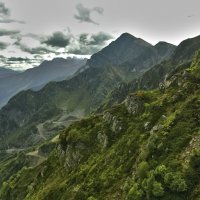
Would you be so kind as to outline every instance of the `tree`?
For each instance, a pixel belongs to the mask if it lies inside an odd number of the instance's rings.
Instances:
[[[136,183],[135,182],[129,191],[127,197],[128,200],[142,200],[143,192],[140,188],[139,190],[138,184]]]
[[[176,192],[183,192],[187,190],[187,185],[185,181],[182,177],[180,173],[179,173],[170,172],[166,174],[164,178],[164,182],[169,185],[170,190]]]
[[[147,162],[143,161],[138,165],[138,171],[137,169],[139,177],[139,178],[144,179],[147,175],[148,170],[149,172],[149,164]]]
[[[161,183],[160,183],[156,181],[153,183],[153,188],[152,192],[155,197],[160,197],[164,195],[164,190]]]

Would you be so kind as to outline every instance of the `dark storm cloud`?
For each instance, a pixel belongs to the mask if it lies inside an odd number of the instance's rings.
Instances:
[[[13,19],[10,19],[10,12],[9,8],[7,8],[3,2],[0,2],[0,23],[13,23],[11,22],[20,23],[26,23],[23,21]]]
[[[62,47],[60,48],[68,46],[70,42],[70,36],[66,35],[63,33],[59,31],[58,32],[54,32],[52,36],[50,36],[45,40],[41,42],[43,43],[50,46],[55,47]]]
[[[103,8],[99,7],[95,7],[91,9],[84,7],[80,2],[76,7],[78,14],[76,14],[74,15],[75,19],[79,20],[81,22],[93,23],[94,24],[99,25],[98,23],[94,21],[91,17],[91,13],[93,12],[97,12],[99,14],[103,14],[103,10],[104,12]]]
[[[4,42],[0,42],[0,50],[2,50],[6,49],[9,45],[9,44]]]
[[[68,53],[83,55],[90,55],[95,53],[102,49],[106,44],[108,40],[112,39],[113,37],[109,34],[102,32],[100,32],[96,34],[92,34],[84,33],[79,36],[78,41],[76,41],[73,43],[71,45],[68,51]]]
[[[12,36],[20,33],[20,31],[16,30],[12,30],[0,29],[0,36]]]

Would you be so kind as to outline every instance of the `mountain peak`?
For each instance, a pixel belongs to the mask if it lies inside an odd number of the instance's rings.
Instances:
[[[88,60],[87,64],[90,66],[97,67],[101,67],[107,65],[118,65],[133,59],[139,56],[144,50],[152,45],[145,41],[139,38],[137,38],[132,35],[128,33],[124,33],[114,41],[100,51],[90,57],[92,58]]]
[[[119,36],[118,40],[120,38],[125,38],[138,39],[136,37],[127,32],[123,33]]]

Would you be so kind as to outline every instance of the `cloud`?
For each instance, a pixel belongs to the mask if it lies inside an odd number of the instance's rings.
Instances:
[[[30,59],[26,57],[27,58],[19,57],[11,57],[6,59],[8,60],[6,61],[15,62],[26,62],[30,60]]]
[[[20,33],[20,31],[16,30],[12,30],[0,29],[0,36],[12,36]]]
[[[49,48],[41,46],[36,47],[32,47],[34,48],[28,46],[25,44],[21,43],[21,38],[18,38],[16,42],[15,41],[14,45],[19,47],[20,50],[30,54],[46,54],[51,53],[55,53],[57,52]]]
[[[43,43],[50,46],[54,47],[58,47],[62,48],[68,46],[70,42],[70,36],[66,35],[63,33],[59,31],[58,32],[54,32],[52,36],[50,36],[45,40],[41,43]]]
[[[92,21],[91,14],[93,12],[95,12],[102,15],[104,10],[102,9],[104,8],[99,7],[95,7],[91,9],[84,7],[80,2],[76,7],[78,14],[76,14],[74,15],[75,19],[79,20],[81,22],[93,23],[94,24],[99,25],[98,23],[93,20]]]
[[[101,49],[97,47],[93,47],[81,46],[83,47],[79,46],[75,46],[77,47],[71,47],[73,48],[69,49],[68,53],[72,54],[83,55],[91,55],[99,51]]]
[[[109,40],[114,38],[109,34],[103,32],[99,32],[99,33],[91,35],[89,44],[92,45],[101,45],[99,46],[105,45],[105,43]]]
[[[32,33],[28,33],[24,35],[21,36],[28,37],[33,38],[33,39],[41,41],[43,37],[44,36]]]
[[[32,54],[44,54],[51,53],[55,53],[55,51],[51,50],[48,48],[40,46],[38,47],[31,48],[25,45],[22,45],[21,43],[20,49],[25,52]]]
[[[12,19],[0,19],[0,23],[16,23],[25,24],[25,22],[23,21]]]
[[[83,55],[91,55],[101,50],[106,44],[108,40],[113,39],[113,37],[109,34],[102,32],[100,32],[96,34],[90,34],[86,33],[80,34],[77,40],[74,40],[72,44],[71,43],[69,50],[68,48],[68,53]]]
[[[10,12],[9,8],[7,8],[3,2],[0,2],[0,23],[14,23],[12,22],[16,23],[20,23],[24,24],[26,22],[22,21],[13,19],[10,19]]]
[[[56,55],[63,54],[61,53],[66,53],[80,55],[91,55],[99,51],[106,45],[109,40],[113,39],[112,35],[109,34],[104,32],[99,32],[95,34],[83,33],[79,35],[74,35],[71,33],[66,33],[68,34],[58,31],[53,33],[53,34],[48,36],[42,35],[29,34],[23,35],[18,34],[16,37],[17,41],[13,44],[17,46],[21,49],[21,50],[27,53],[32,54],[37,56],[41,54],[42,55],[52,53]],[[39,41],[40,43],[41,44],[37,47],[33,47],[33,48],[22,42],[23,37],[30,37],[35,39]],[[64,50],[60,51],[61,49],[59,48],[64,48]]]
[[[2,50],[6,49],[9,45],[9,44],[4,42],[0,42],[0,50]]]
[[[9,16],[10,15],[10,11],[9,10],[2,1],[1,3],[0,1],[0,16]]]
[[[0,65],[6,66],[10,66],[8,67],[14,70],[20,70],[24,71],[26,69],[30,68],[34,66],[38,66],[44,59],[42,56],[38,57],[33,56],[35,57],[31,58],[25,57],[5,57],[0,55]]]

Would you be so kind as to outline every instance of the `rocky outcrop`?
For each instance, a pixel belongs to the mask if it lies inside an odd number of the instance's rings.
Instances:
[[[98,142],[99,142],[101,147],[102,147],[102,151],[103,150],[107,147],[108,143],[108,137],[105,133],[99,132],[97,136]]]
[[[137,94],[133,94],[128,96],[125,101],[125,105],[129,114],[136,115],[137,115],[143,112],[144,110],[144,105],[143,96],[141,92],[141,95]]]
[[[86,146],[82,143],[78,143],[73,145],[71,144],[67,145],[66,149],[64,150],[59,144],[58,148],[57,148],[61,163],[65,167],[66,171],[70,171],[76,167],[77,167],[81,160],[84,156],[83,157],[83,152],[86,148]]]
[[[105,112],[103,116],[103,119],[110,124],[110,126],[111,130],[115,133],[119,133],[122,129],[123,128],[121,120],[116,117],[118,116],[113,116],[111,113],[107,112]]]

